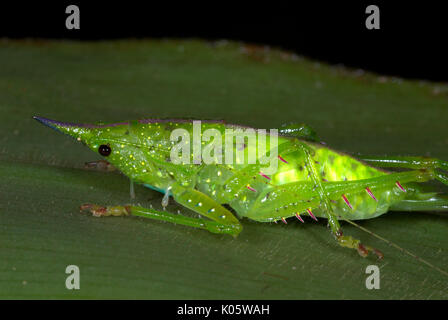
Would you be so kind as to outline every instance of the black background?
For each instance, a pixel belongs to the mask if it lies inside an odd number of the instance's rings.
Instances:
[[[16,314],[25,315],[28,311],[32,317],[38,314],[65,314],[69,312],[73,319],[85,318],[87,313],[93,318],[111,318],[128,319],[130,314],[141,314],[149,318],[178,319],[221,319],[230,320],[234,319],[261,320],[299,318],[308,317],[346,319],[344,320],[359,319],[371,315],[377,319],[386,316],[406,319],[407,318],[428,316],[429,311],[432,314],[443,313],[447,305],[447,301],[381,301],[377,300],[373,301],[290,301],[268,300],[258,301],[248,300],[240,301],[236,300],[218,301],[208,300],[180,301],[176,300],[164,301],[70,301],[0,301],[0,306],[4,312],[9,308]],[[177,316],[178,307],[185,304],[192,306],[205,306],[220,309],[221,305],[232,304],[256,304],[270,305],[270,315],[214,315],[207,318],[198,316]],[[53,312],[59,308],[60,312]]]
[[[431,1],[328,1],[298,2],[294,5],[275,2],[224,2],[212,1],[199,3],[190,1],[157,3],[138,1],[73,1],[1,3],[0,12],[0,37],[17,38],[40,38],[73,39],[88,41],[125,38],[180,38],[229,39],[283,48],[319,60],[372,71],[377,73],[408,78],[448,81],[448,47],[448,12],[441,2]],[[80,10],[80,30],[69,30],[65,29],[66,7],[70,4],[77,4]],[[370,4],[376,4],[380,10],[380,30],[367,30],[365,26],[366,8]]]

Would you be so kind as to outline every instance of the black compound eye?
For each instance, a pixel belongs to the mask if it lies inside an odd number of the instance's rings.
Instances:
[[[109,156],[111,153],[111,149],[109,145],[101,145],[98,150],[99,153],[103,156]]]

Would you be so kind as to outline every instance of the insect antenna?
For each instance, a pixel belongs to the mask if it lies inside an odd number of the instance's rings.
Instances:
[[[343,218],[341,219],[343,220],[354,226],[371,235],[376,238],[381,240],[391,246],[397,249],[403,253],[408,255],[414,258],[418,261],[424,264],[446,276],[448,276],[448,272],[445,271],[429,262],[413,253],[397,245],[389,240],[388,240],[369,230],[350,220]]]

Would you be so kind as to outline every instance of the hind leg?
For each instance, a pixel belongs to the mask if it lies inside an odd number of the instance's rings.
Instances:
[[[448,170],[448,161],[445,161],[435,158],[412,156],[386,156],[382,157],[378,156],[360,156],[359,159],[372,165],[380,167],[391,167],[413,169],[431,169],[436,170],[435,178],[444,184],[448,186],[448,176],[437,169]]]
[[[380,258],[384,257],[381,252],[371,247],[363,245],[358,239],[343,235],[342,230],[335,214],[333,213],[332,206],[329,201],[343,198],[349,208],[354,209],[349,201],[350,196],[356,194],[363,192],[367,192],[372,198],[373,204],[376,199],[373,194],[377,189],[389,189],[396,188],[406,193],[406,189],[400,183],[423,182],[436,178],[438,174],[431,169],[425,170],[417,170],[386,174],[378,177],[368,179],[348,181],[326,182],[321,182],[319,174],[308,150],[304,148],[303,151],[306,156],[306,166],[311,178],[310,187],[299,191],[302,198],[306,196],[310,199],[319,199],[318,204],[316,204],[326,216],[332,232],[338,242],[341,246],[357,250],[360,255],[364,257],[370,252],[374,252]],[[338,218],[349,221],[348,218],[342,217]],[[291,185],[290,189],[293,189]]]
[[[372,190],[388,188],[399,188],[403,192],[407,192],[398,181],[402,181],[403,183],[418,182],[424,182],[433,179],[435,175],[432,170],[415,170],[404,172],[394,173],[374,178],[353,181],[329,183],[325,184],[325,190],[331,199],[335,199],[342,194],[348,206],[352,208],[345,194],[350,195],[362,192],[367,192],[373,198],[372,201],[378,201],[373,195]],[[338,242],[341,246],[356,249],[361,256],[366,257],[369,251],[373,252],[381,259],[384,255],[378,250],[368,246],[364,246],[360,241],[349,236],[343,236],[341,231],[336,237]],[[349,219],[345,218],[341,218],[344,220],[351,223]]]
[[[369,156],[367,157],[360,157],[360,159],[370,164],[380,167],[390,167],[416,169],[430,169],[434,171],[434,178],[446,185],[448,185],[448,175],[440,170],[448,170],[448,162],[435,158],[410,156],[373,157]],[[426,197],[422,197],[417,199],[405,199],[389,208],[393,211],[447,211],[448,207],[448,197],[445,195],[437,195],[429,192]]]
[[[330,200],[329,194],[326,189],[327,183],[323,182],[321,174],[317,168],[312,157],[312,150],[305,144],[299,140],[293,140],[289,143],[282,144],[278,148],[278,154],[279,158],[282,162],[289,163],[279,155],[286,155],[299,150],[303,153],[305,161],[305,166],[308,172],[312,185],[310,197],[317,197],[318,201],[318,206],[326,216],[331,231],[335,238],[341,246],[353,249],[356,249],[361,256],[366,257],[369,251],[375,252],[379,258],[382,258],[382,253],[375,249],[364,245],[358,240],[351,237],[343,235],[341,227],[335,214],[334,214]],[[341,186],[345,186],[343,181]],[[343,190],[343,187],[338,190]]]

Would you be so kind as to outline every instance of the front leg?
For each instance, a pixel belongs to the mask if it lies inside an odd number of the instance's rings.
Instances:
[[[80,207],[81,211],[88,210],[95,216],[99,217],[108,216],[126,216],[131,215],[170,222],[187,226],[204,229],[214,233],[228,234],[236,236],[242,231],[242,226],[237,218],[231,212],[209,197],[199,191],[175,185],[171,187],[171,192],[175,200],[180,204],[198,213],[207,218],[193,218],[184,216],[180,214],[175,214],[164,211],[160,211],[131,205],[121,206],[109,206],[105,207],[92,204],[85,204]]]

